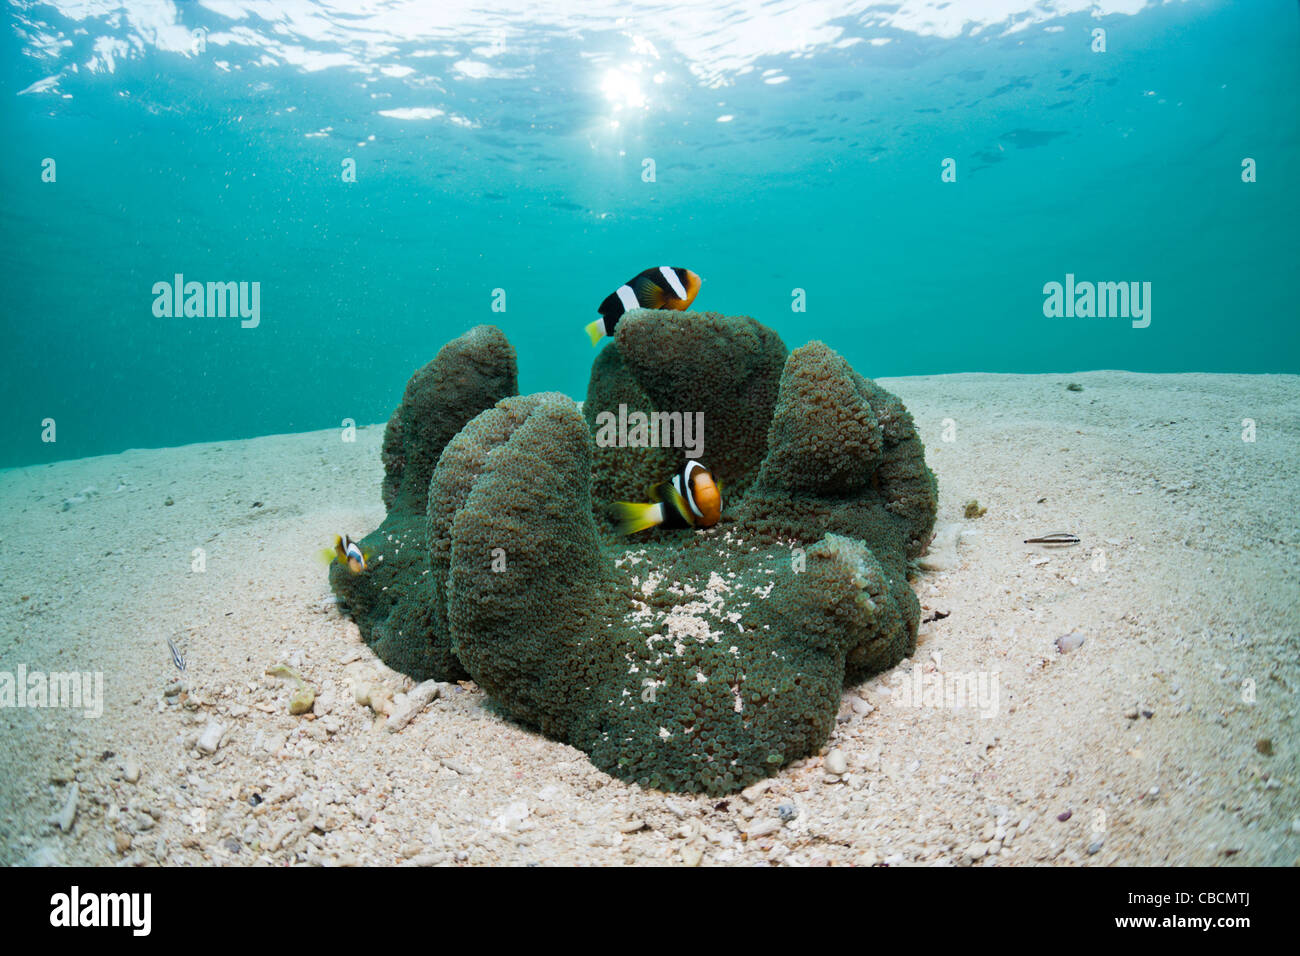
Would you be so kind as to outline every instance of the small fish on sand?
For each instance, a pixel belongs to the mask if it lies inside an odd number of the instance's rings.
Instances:
[[[174,663],[178,670],[183,672],[186,667],[186,660],[172,638],[169,637],[165,639],[168,646]]]
[[[1074,534],[1061,532],[1033,538],[1025,539],[1024,544],[1036,544],[1053,546],[1069,546],[1079,544],[1081,539]]]
[[[604,299],[597,311],[603,317],[590,323],[585,327],[594,348],[603,337],[612,336],[622,315],[634,309],[665,309],[683,311],[688,308],[698,293],[703,280],[695,273],[685,268],[664,266],[645,270],[625,283]]]
[[[680,470],[670,479],[648,489],[649,503],[619,502],[616,507],[620,522],[619,531],[624,534],[631,534],[657,526],[667,528],[705,528],[713,526],[720,520],[722,504],[721,487],[706,467],[696,460],[688,459]]]

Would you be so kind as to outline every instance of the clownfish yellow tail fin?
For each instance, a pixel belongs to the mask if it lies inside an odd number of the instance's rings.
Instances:
[[[335,534],[333,548],[320,549],[317,553],[317,558],[327,565],[341,559],[343,555],[343,537]]]
[[[659,525],[663,520],[662,505],[655,503],[650,504],[627,502],[617,502],[615,506],[615,511],[619,520],[619,532],[626,535],[635,533]]]
[[[600,340],[605,336],[604,318],[589,323],[585,328],[593,347],[599,346]]]

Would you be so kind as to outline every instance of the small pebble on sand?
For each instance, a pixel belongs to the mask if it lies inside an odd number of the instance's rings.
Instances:
[[[301,684],[295,689],[290,698],[289,705],[289,714],[296,716],[306,714],[312,710],[316,697],[315,692],[309,685]]]
[[[1085,636],[1076,631],[1057,637],[1055,644],[1059,653],[1067,654],[1077,649],[1083,645],[1085,641]]]
[[[207,724],[197,741],[197,747],[202,753],[211,754],[216,752],[220,744],[224,729],[220,724],[214,721]]]
[[[742,792],[742,796],[746,801],[751,803],[755,801],[773,785],[771,779],[764,779],[746,788]]]
[[[839,776],[843,775],[847,770],[847,761],[845,756],[840,749],[836,748],[830,751],[827,755],[824,762],[824,767],[827,773]]]

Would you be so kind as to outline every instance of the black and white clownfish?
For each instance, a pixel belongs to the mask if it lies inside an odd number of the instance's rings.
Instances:
[[[682,468],[670,479],[647,489],[652,503],[617,502],[616,511],[620,521],[619,532],[625,534],[631,534],[656,526],[667,528],[705,528],[713,526],[720,520],[722,504],[720,482],[716,481],[708,469],[695,460],[688,459]]]
[[[352,573],[357,574],[367,570],[369,564],[368,555],[364,553],[358,543],[346,535],[335,536],[335,543],[333,549],[326,549],[321,552],[321,558],[328,563],[336,560],[341,564],[347,567]]]
[[[645,270],[606,297],[597,310],[603,317],[588,324],[586,330],[594,347],[603,336],[613,336],[616,325],[624,313],[637,308],[683,310],[687,309],[698,294],[702,281],[697,274],[687,269],[675,267],[658,267]]]

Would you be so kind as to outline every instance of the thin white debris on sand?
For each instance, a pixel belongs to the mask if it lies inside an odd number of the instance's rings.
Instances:
[[[422,683],[413,689],[407,694],[405,703],[389,717],[385,729],[390,733],[395,733],[401,730],[431,702],[440,695],[442,683],[434,680],[430,680]]]
[[[56,824],[60,830],[66,833],[72,829],[77,815],[80,790],[78,783],[74,781],[69,788],[62,808],[56,819]]]

